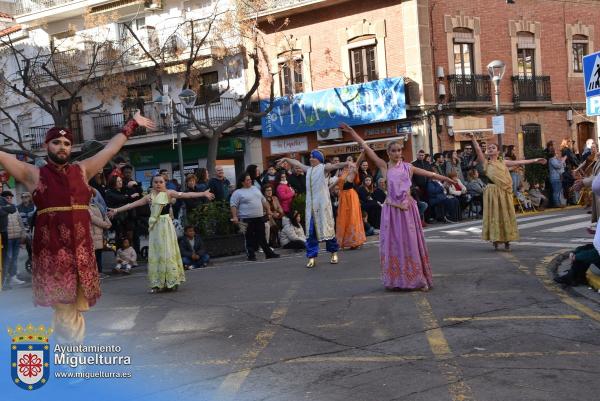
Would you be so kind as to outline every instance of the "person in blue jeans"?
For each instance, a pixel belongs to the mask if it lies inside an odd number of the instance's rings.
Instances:
[[[202,241],[199,235],[197,235],[193,226],[187,225],[184,230],[184,236],[179,239],[179,246],[183,264],[186,270],[206,267],[209,261],[209,256],[206,252]]]
[[[551,185],[552,193],[552,201],[554,207],[561,207],[562,205],[561,199],[562,187],[562,183],[561,179],[565,168],[565,161],[567,156],[560,157],[560,151],[556,149],[554,156],[550,158],[548,163],[549,169],[549,180]]]

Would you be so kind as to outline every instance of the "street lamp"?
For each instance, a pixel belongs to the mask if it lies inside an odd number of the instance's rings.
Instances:
[[[163,85],[163,95],[159,96],[155,101],[158,105],[160,112],[162,118],[169,120],[171,130],[172,138],[174,138],[175,130],[175,120],[174,111],[172,107],[172,98],[168,94],[168,85]],[[179,165],[181,184],[181,188],[185,190],[184,163],[183,164],[182,146],[180,130],[177,128],[178,153]]]
[[[505,71],[505,63],[499,60],[495,60],[491,62],[487,66],[490,79],[494,82],[495,94],[496,116],[500,116],[500,96],[499,85]],[[503,133],[498,133],[498,142],[499,152],[502,153],[502,137]]]

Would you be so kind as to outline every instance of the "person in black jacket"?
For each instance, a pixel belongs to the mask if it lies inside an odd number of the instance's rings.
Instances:
[[[193,226],[189,225],[185,227],[184,236],[179,239],[179,246],[183,264],[185,270],[206,267],[209,261],[209,256],[204,249],[204,245],[199,235],[196,234]]]
[[[8,215],[17,211],[16,207],[12,204],[5,198],[5,193],[2,184],[0,184],[0,191],[2,191],[2,196],[0,196],[0,232],[2,244],[2,282],[5,283],[9,277],[7,273],[7,267],[8,237]]]
[[[124,187],[122,178],[118,176],[112,176],[109,180],[109,188],[106,192],[106,196],[105,200],[108,208],[115,209],[125,205],[133,201],[138,200],[140,196],[137,192],[130,194],[128,194]],[[112,227],[115,232],[115,239],[117,248],[122,248],[122,239],[127,237],[128,225],[130,221],[133,221],[129,214],[132,211],[127,211],[129,212],[116,215],[111,219]]]

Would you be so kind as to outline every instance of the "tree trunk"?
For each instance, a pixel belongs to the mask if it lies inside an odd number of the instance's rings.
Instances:
[[[218,147],[221,134],[214,132],[213,136],[209,140],[207,159],[206,167],[210,175],[213,176],[215,172],[216,163],[218,152]]]

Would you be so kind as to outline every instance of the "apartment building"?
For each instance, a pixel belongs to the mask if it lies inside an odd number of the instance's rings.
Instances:
[[[583,84],[582,57],[595,51],[594,42],[598,43],[596,24],[600,19],[600,3],[591,1],[519,0],[512,4],[499,0],[467,1],[463,0],[347,1],[288,0],[270,2],[270,7],[264,11],[262,28],[269,36],[271,68],[275,74],[275,94],[288,97],[396,77],[405,81],[406,115],[401,119],[358,125],[357,129],[382,155],[386,141],[399,138],[405,141],[405,160],[411,160],[418,149],[434,152],[461,148],[469,139],[468,133],[474,132],[485,141],[498,142],[492,130],[492,118],[495,114],[494,88],[487,67],[492,60],[501,60],[506,64],[500,85],[500,107],[505,119],[503,144],[515,146],[517,153],[522,156],[526,147],[542,148],[550,139],[559,143],[567,137],[580,150],[586,139],[599,136],[595,118],[586,117]],[[319,147],[329,156],[355,153],[359,150],[349,139],[334,132],[328,136],[317,132],[296,132],[292,128],[275,136],[264,135],[263,150],[266,162],[287,150],[305,156],[309,149]],[[269,93],[264,87],[263,98]]]
[[[183,155],[186,172],[205,165],[208,146],[207,139],[189,140],[183,131],[194,128],[185,118],[179,116],[179,124],[172,125],[169,117],[163,119],[158,101],[160,87],[174,99],[179,112],[186,113],[178,97],[183,88],[186,61],[190,59],[190,43],[189,24],[193,23],[197,37],[201,37],[207,21],[227,7],[227,2],[211,0],[193,0],[183,1],[161,0],[150,1],[130,0],[109,1],[103,0],[50,0],[46,1],[16,0],[14,19],[20,30],[11,37],[34,61],[31,65],[41,92],[51,95],[58,109],[69,107],[68,96],[58,90],[56,76],[63,82],[73,84],[93,76],[92,82],[78,94],[68,122],[75,135],[74,151],[79,154],[85,141],[94,140],[105,144],[137,108],[160,123],[157,132],[140,131],[128,141],[122,153],[134,166],[137,179],[147,185],[153,172],[164,167],[179,178],[179,167],[176,140],[178,130],[183,139]],[[213,42],[207,41],[206,45],[196,51],[194,59],[194,76],[189,86],[198,94],[193,112],[197,119],[206,121],[205,107],[208,103],[209,122],[215,125],[236,115],[239,111],[239,97],[245,93],[244,57],[237,53],[223,59],[214,55],[218,51]],[[243,121],[226,133],[219,143],[218,163],[224,165],[231,178],[253,159],[260,159],[260,142],[251,139],[253,135]],[[40,153],[45,131],[54,124],[52,116],[22,97],[9,93],[3,103],[18,122],[31,149]],[[16,79],[19,66],[6,48],[3,54],[6,76]],[[10,121],[0,115],[0,125],[5,132],[15,131]],[[101,91],[97,82],[109,82]],[[161,80],[156,79],[159,64]]]
[[[491,130],[494,111],[494,89],[488,74],[487,65],[493,60],[500,60],[505,63],[505,71],[500,83],[500,109],[505,118],[504,145],[514,145],[518,155],[522,155],[526,147],[541,148],[551,139],[558,144],[564,139],[572,140],[578,150],[582,150],[586,139],[598,137],[597,119],[586,117],[582,62],[583,56],[596,51],[600,38],[600,1],[575,1],[519,0],[510,5],[503,1],[461,0],[429,1],[433,51],[433,63],[436,73],[436,93],[439,105],[438,126],[443,149],[460,148],[468,139],[464,133],[476,130],[488,141],[497,141]]]
[[[433,120],[427,112],[435,106],[435,97],[429,26],[429,9],[426,3],[414,0],[404,1],[373,0],[368,2],[352,0],[316,1],[287,0],[270,2],[271,7],[264,11],[261,27],[267,34],[271,70],[275,75],[275,94],[281,96],[327,96],[328,92],[339,93],[349,92],[367,96],[373,87],[383,87],[404,107],[404,113],[392,113],[376,122],[368,122],[370,104],[353,111],[353,115],[366,121],[355,126],[378,153],[384,154],[386,145],[390,140],[402,140],[405,144],[405,159],[410,161],[416,150],[438,145]],[[310,131],[297,125],[290,125],[273,134],[266,134],[263,121],[263,153],[266,163],[287,151],[305,158],[311,148],[320,148],[328,157],[339,156],[342,160],[348,155],[360,152],[359,146],[335,129],[330,130]],[[263,99],[268,95],[266,85],[263,89]],[[396,81],[404,85],[393,86]],[[341,109],[336,111],[343,114],[345,110]]]

